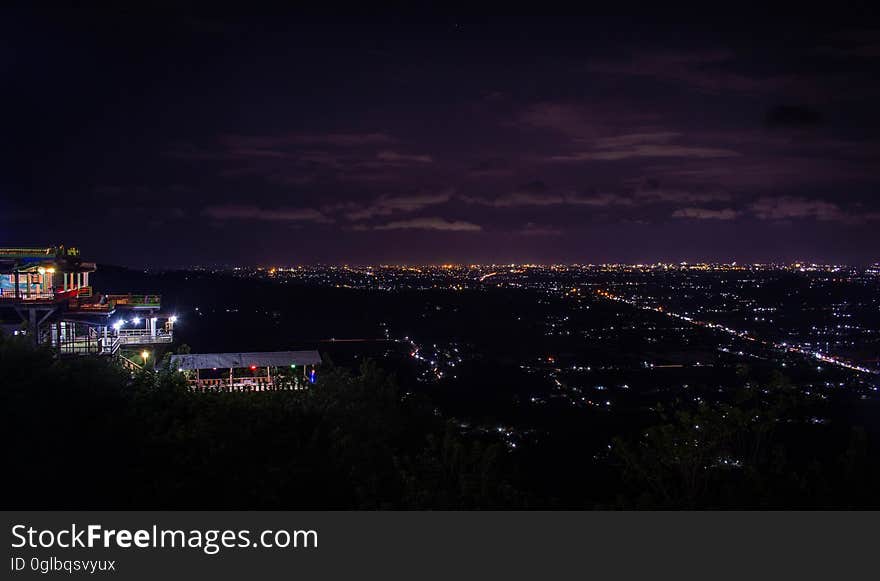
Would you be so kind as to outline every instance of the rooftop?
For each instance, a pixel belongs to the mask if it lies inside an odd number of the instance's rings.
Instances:
[[[317,350],[304,350],[300,351],[249,352],[239,353],[219,353],[172,355],[172,365],[181,370],[211,369],[218,368],[245,368],[253,366],[262,367],[288,367],[292,365],[314,365],[322,363],[320,355]]]

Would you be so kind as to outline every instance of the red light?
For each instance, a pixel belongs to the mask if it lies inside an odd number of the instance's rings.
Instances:
[[[257,367],[255,365],[251,365],[250,368],[252,371],[256,370]]]

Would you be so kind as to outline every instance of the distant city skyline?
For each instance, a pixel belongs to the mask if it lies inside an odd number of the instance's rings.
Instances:
[[[3,8],[0,69],[12,90],[0,97],[10,117],[1,154],[8,168],[0,174],[0,246],[73,244],[101,263],[160,268],[202,264],[334,264],[760,262],[808,261],[865,265],[880,261],[880,141],[878,133],[880,22],[871,8],[843,2],[832,11],[819,7],[743,9],[671,7],[551,16],[475,9],[454,17],[440,6],[345,14],[284,10],[245,14],[217,7],[204,11],[188,5],[172,12],[149,6],[20,6]]]
[[[333,268],[417,268],[415,267],[461,269],[495,267],[540,268],[588,267],[599,268],[642,268],[646,269],[667,268],[721,267],[740,268],[774,268],[783,269],[800,268],[804,269],[821,268],[854,268],[865,267],[873,271],[880,263],[878,262],[863,265],[846,263],[822,262],[802,260],[789,262],[770,261],[762,262],[687,261],[673,262],[664,261],[644,262],[547,262],[543,263],[531,262],[500,262],[488,263],[470,262],[448,263],[433,262],[417,263],[356,263],[352,262],[326,263],[269,263],[237,264],[231,263],[197,264],[186,265],[185,268],[200,268],[274,270],[284,271],[297,269],[326,267]]]

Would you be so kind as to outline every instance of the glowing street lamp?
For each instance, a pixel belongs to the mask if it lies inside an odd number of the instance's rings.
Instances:
[[[146,366],[148,360],[150,355],[150,351],[145,350],[141,353],[141,357],[142,357],[144,362],[144,366]]]

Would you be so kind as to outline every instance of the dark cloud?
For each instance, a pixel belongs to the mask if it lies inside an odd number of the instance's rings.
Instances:
[[[316,209],[304,208],[263,208],[252,205],[224,205],[220,206],[207,206],[201,214],[215,220],[242,220],[276,222],[309,222],[323,224],[328,224],[334,221]]]
[[[541,225],[530,222],[517,232],[520,234],[526,236],[562,236],[564,232],[563,229],[555,227]]]
[[[224,135],[205,145],[186,143],[177,144],[165,152],[167,156],[185,161],[211,164],[219,174],[229,177],[254,176],[279,184],[296,185],[309,184],[322,181],[358,181],[393,180],[395,172],[434,162],[431,155],[386,149],[389,143],[399,143],[395,137],[382,133],[328,133],[324,134],[295,134],[279,136],[273,135]]]
[[[823,121],[823,117],[821,113],[808,107],[797,105],[777,105],[768,110],[764,119],[764,124],[770,128],[795,128],[812,127],[820,125]]]
[[[405,164],[410,162],[423,163],[431,163],[434,161],[432,156],[421,154],[409,154],[388,150],[384,150],[377,153],[376,158],[384,162]]]
[[[729,50],[721,49],[705,49],[694,51],[671,51],[657,50],[637,51],[624,58],[592,61],[587,67],[588,72],[595,73],[644,78],[657,82],[680,83],[697,91],[715,94],[730,92],[750,94],[762,94],[779,90],[792,80],[793,74],[761,75],[736,69],[737,54]]]
[[[477,232],[482,230],[481,226],[470,222],[458,220],[449,220],[439,217],[425,217],[405,220],[394,221],[384,224],[374,226],[373,229],[378,230],[432,230],[452,232]]]
[[[880,167],[876,23],[835,6],[755,16],[742,10],[704,15],[666,5],[655,14],[612,9],[593,16],[501,13],[465,16],[454,34],[420,5],[417,17],[376,11],[325,18],[285,8],[273,16],[243,9],[228,18],[196,14],[213,26],[193,26],[193,19],[138,8],[122,18],[93,8],[41,14],[39,19],[11,18],[3,41],[14,47],[1,58],[9,90],[0,96],[8,116],[0,146],[6,166],[0,174],[0,236],[4,244],[47,243],[36,236],[80,245],[99,260],[185,264],[202,259],[220,260],[202,242],[222,230],[229,260],[368,261],[390,257],[408,260],[641,260],[699,252],[727,257],[764,259],[784,240],[799,257],[877,261]],[[112,227],[115,244],[105,242]]]
[[[500,158],[494,158],[481,161],[468,167],[466,171],[469,176],[481,178],[506,177],[512,174],[512,170],[508,161]]]
[[[450,190],[442,190],[437,192],[417,192],[412,194],[391,196],[385,195],[379,197],[366,204],[361,205],[354,203],[349,203],[343,208],[345,216],[351,220],[363,220],[381,216],[386,216],[397,213],[413,213],[428,207],[446,203],[450,201],[454,192]]]
[[[545,158],[549,161],[556,162],[605,161],[616,161],[637,158],[691,158],[702,159],[736,157],[739,153],[730,149],[655,143],[646,143],[627,147],[598,149],[591,151],[583,151],[567,154],[556,155]]]
[[[725,208],[717,209],[693,207],[679,208],[673,212],[672,216],[676,218],[684,218],[704,220],[731,220],[737,218],[740,214],[740,212],[731,208]]]
[[[632,199],[624,195],[612,193],[587,193],[583,194],[571,192],[537,192],[526,190],[519,190],[512,192],[492,197],[472,196],[462,196],[463,200],[468,203],[499,208],[555,206],[592,206],[601,207],[606,206],[629,205],[633,203]]]
[[[811,218],[822,221],[838,222],[849,224],[871,222],[880,220],[880,211],[870,211],[866,212],[861,209],[842,207],[839,203],[818,199],[811,199],[794,196],[783,196],[776,198],[760,198],[750,205],[750,210],[756,217],[766,220],[782,220]]]
[[[366,133],[329,133],[319,134],[297,133],[278,135],[239,135],[233,134],[221,135],[217,141],[231,149],[271,149],[289,146],[311,146],[356,147],[396,144],[398,140],[392,136],[382,132],[368,132]]]

